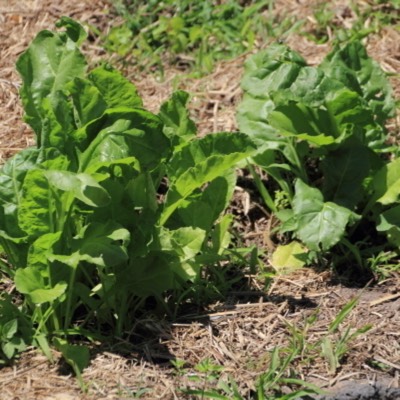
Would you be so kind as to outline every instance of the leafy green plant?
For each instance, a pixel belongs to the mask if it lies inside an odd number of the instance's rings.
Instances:
[[[392,26],[398,24],[400,7],[398,1],[370,1],[364,2],[354,1],[350,1],[347,7],[341,10],[335,7],[333,3],[321,3],[316,5],[313,10],[310,27],[303,30],[302,34],[308,38],[318,43],[325,43],[331,40],[335,42],[344,42],[364,38],[373,33],[378,33],[386,26]]]
[[[277,44],[251,57],[246,63],[242,86],[245,92],[243,101],[238,107],[238,120],[241,131],[249,135],[258,145],[257,153],[251,161],[266,171],[270,180],[267,187],[255,173],[256,183],[263,194],[267,204],[281,222],[280,232],[289,238],[297,238],[314,254],[335,257],[336,264],[352,259],[361,266],[365,266],[363,254],[373,247],[378,251],[387,248],[398,249],[399,208],[398,164],[396,147],[387,142],[388,137],[385,122],[394,115],[396,110],[391,87],[384,73],[376,62],[371,59],[360,42],[352,41],[344,45],[337,45],[318,67],[309,67],[302,57],[285,46]],[[276,202],[283,197],[287,200]]]
[[[9,160],[0,171],[0,242],[9,263],[1,263],[0,270],[15,282],[16,291],[24,297],[17,310],[9,299],[3,299],[8,310],[1,322],[3,351],[7,357],[15,354],[8,342],[20,346],[15,339],[22,328],[16,316],[20,313],[30,322],[32,340],[46,351],[49,339],[57,346],[77,373],[88,363],[87,350],[70,345],[65,340],[70,334],[100,339],[105,336],[121,335],[130,328],[137,308],[150,296],[163,303],[163,294],[169,290],[179,291],[188,281],[197,282],[204,266],[216,264],[225,259],[230,240],[229,227],[230,215],[222,216],[235,187],[234,165],[252,153],[254,146],[245,134],[216,133],[197,140],[195,127],[185,108],[189,96],[183,92],[177,92],[161,106],[158,116],[145,110],[134,85],[110,67],[104,65],[89,71],[79,46],[85,38],[83,27],[65,16],[57,25],[65,31],[57,32],[41,31],[16,63],[23,80],[21,95],[26,114],[25,118],[36,134],[36,146],[22,151]]]
[[[295,399],[310,394],[318,394],[323,392],[319,388],[314,385],[293,377],[287,377],[290,365],[299,352],[294,347],[289,350],[288,354],[276,348],[271,352],[268,370],[260,375],[255,383],[255,391],[250,393],[245,398],[238,385],[232,377],[224,378],[221,375],[224,370],[224,368],[208,359],[204,360],[195,366],[195,373],[189,376],[190,380],[199,384],[202,388],[190,389],[181,389],[183,393],[196,396],[200,399],[243,400],[248,398],[260,400],[286,400]],[[284,385],[296,387],[300,387],[300,389],[293,390],[290,394],[282,394],[280,388]],[[184,375],[186,371],[183,367],[183,363],[174,364],[180,376]]]
[[[344,321],[357,305],[359,300],[359,295],[346,303],[329,325],[327,330],[321,339],[314,341],[310,340],[310,331],[318,320],[320,310],[318,310],[305,320],[304,324],[300,328],[295,324],[286,323],[288,327],[290,335],[290,343],[289,348],[297,350],[296,357],[298,362],[308,365],[315,362],[316,357],[321,357],[325,360],[329,374],[335,375],[340,367],[342,360],[350,351],[352,342],[355,338],[369,331],[373,327],[370,325],[361,326],[361,328],[355,329],[348,325],[343,327]]]
[[[133,1],[122,0],[114,2],[115,8],[125,21],[120,25],[112,28],[105,39],[105,48],[132,62],[147,68],[152,67],[162,72],[165,63],[177,65],[181,68],[194,70],[199,75],[210,72],[215,62],[219,60],[233,57],[253,48],[258,38],[274,37],[295,29],[299,24],[294,24],[288,19],[281,21],[275,21],[272,12],[273,4],[272,0],[251,1],[244,4],[231,0],[220,2],[210,0],[195,2],[189,0],[145,1]]]

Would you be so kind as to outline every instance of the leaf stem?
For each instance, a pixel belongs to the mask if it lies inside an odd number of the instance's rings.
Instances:
[[[251,173],[257,187],[265,203],[270,209],[273,213],[277,213],[277,209],[273,200],[270,194],[262,182],[259,175],[255,170],[253,166],[248,161],[247,164],[248,168]]]

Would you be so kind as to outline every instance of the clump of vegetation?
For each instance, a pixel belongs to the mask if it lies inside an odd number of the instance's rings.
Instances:
[[[289,19],[282,21],[275,21],[272,12],[273,2],[269,0],[240,2],[232,0],[221,2],[210,0],[195,2],[189,0],[145,1],[125,1],[114,1],[115,10],[124,18],[124,23],[119,26],[112,27],[105,40],[105,48],[134,63],[144,68],[157,70],[162,73],[165,64],[178,66],[186,70],[191,70],[198,75],[211,72],[215,62],[222,59],[231,58],[254,48],[258,39],[273,38],[296,28]]]
[[[221,216],[228,204],[234,190],[236,178],[234,166],[253,152],[254,146],[245,134],[216,133],[197,140],[195,127],[184,108],[189,96],[183,92],[177,92],[161,106],[158,116],[145,110],[134,85],[113,69],[104,65],[89,71],[79,47],[86,34],[80,25],[68,18],[62,18],[58,26],[66,29],[62,32],[41,31],[18,61],[17,68],[23,79],[21,94],[27,121],[35,132],[37,145],[22,151],[9,160],[0,171],[1,192],[0,201],[0,242],[8,263],[0,263],[1,272],[14,281],[17,292],[22,295],[21,303],[16,304],[3,294],[0,302],[2,359],[9,360],[26,345],[33,343],[41,348],[50,356],[48,341],[57,346],[78,373],[88,361],[88,349],[77,349],[64,340],[71,335],[82,335],[89,338],[121,335],[133,327],[135,311],[150,296],[163,304],[163,294],[168,290],[182,291],[187,282],[196,283],[206,265],[217,265],[226,258],[230,239],[228,230],[232,217],[228,215]]]
[[[302,245],[286,246],[286,253],[295,251],[298,259],[304,262],[327,258],[337,266],[343,263],[366,267],[372,254],[399,249],[400,213],[399,160],[397,146],[390,143],[384,123],[396,113],[396,106],[387,77],[378,64],[369,57],[363,45],[356,40],[336,46],[318,67],[310,67],[300,55],[283,45],[276,44],[250,58],[246,63],[242,86],[245,92],[244,99],[238,109],[238,120],[241,131],[246,133],[258,144],[258,152],[251,160],[268,174],[269,182],[266,190],[258,176],[254,175],[267,205],[280,222],[279,231],[282,241],[300,241]]]
[[[398,23],[400,15],[400,2],[397,0],[388,1],[374,0],[370,0],[365,2],[350,1],[345,7],[338,7],[332,3],[320,2],[314,7],[312,16],[310,17],[311,24],[310,28],[306,28],[302,33],[303,35],[319,44],[331,41],[340,41],[352,39],[362,39],[372,33],[378,33],[386,26]]]

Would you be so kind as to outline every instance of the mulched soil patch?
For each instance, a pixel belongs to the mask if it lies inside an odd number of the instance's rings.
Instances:
[[[271,350],[277,346],[282,349],[289,345],[294,328],[304,332],[307,318],[317,313],[316,321],[305,334],[310,347],[328,334],[328,326],[348,301],[359,296],[359,302],[342,326],[355,329],[371,324],[371,330],[350,342],[347,356],[334,373],[316,349],[311,360],[299,354],[293,365],[298,377],[335,391],[332,398],[389,399],[400,386],[400,277],[396,272],[380,283],[372,283],[366,288],[353,287],[329,271],[319,271],[309,268],[276,278],[266,286],[253,276],[248,276],[247,292],[232,292],[225,302],[208,305],[198,316],[181,315],[176,322],[161,320],[150,313],[137,321],[129,346],[122,340],[112,346],[92,346],[92,363],[82,374],[88,391],[82,392],[71,372],[63,363],[58,353],[54,353],[58,363],[52,364],[34,349],[26,352],[15,363],[0,370],[0,398],[5,399],[71,400],[76,399],[124,399],[139,393],[146,399],[185,399],[180,388],[193,386],[189,376],[198,362],[207,358],[224,366],[222,378],[233,377],[243,392],[253,390],[257,376],[268,369]],[[22,110],[17,93],[21,81],[15,70],[15,61],[38,31],[54,28],[54,22],[62,15],[68,15],[105,33],[118,19],[112,15],[111,8],[107,1],[71,0],[65,3],[46,0],[0,0],[0,164],[18,150],[33,144],[32,131],[22,120]],[[231,131],[236,129],[235,108],[241,97],[239,82],[245,55],[234,60],[219,63],[212,75],[201,79],[186,79],[178,85],[192,94],[191,112],[199,128],[200,135],[215,131]],[[257,244],[267,252],[274,244],[269,240],[270,218],[246,183],[244,178],[238,186],[231,210],[237,215],[235,225],[245,245]],[[398,29],[388,27],[367,39],[368,52],[389,72],[397,73],[400,69],[400,33]],[[164,82],[125,66],[124,73],[137,85],[147,107],[155,112],[172,91],[176,70],[168,68]],[[316,25],[311,16],[316,1],[281,0],[276,2],[276,12],[308,19],[304,29],[312,30]],[[318,63],[329,50],[329,44],[317,45],[298,33],[286,38],[287,43],[302,54],[312,64]],[[101,48],[100,39],[93,37],[83,50],[94,65],[100,58],[116,61]],[[336,23],[345,27],[353,21],[355,16],[344,1],[334,1]],[[187,369],[181,377],[172,367],[170,361],[175,359],[185,360]],[[391,130],[397,135],[400,121],[398,117],[391,122]],[[400,93],[399,79],[392,78],[397,99]],[[353,397],[345,397],[348,383],[354,388]],[[0,289],[11,291],[13,287],[7,286]]]

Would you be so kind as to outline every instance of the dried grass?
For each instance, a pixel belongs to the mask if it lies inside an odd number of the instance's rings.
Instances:
[[[193,319],[187,318],[180,323],[169,324],[150,316],[137,321],[138,331],[133,338],[136,345],[129,354],[118,352],[116,347],[94,346],[91,366],[84,371],[84,379],[88,386],[88,393],[82,393],[70,371],[62,362],[51,364],[34,350],[27,352],[13,365],[0,369],[0,391],[2,399],[70,400],[75,399],[122,399],[144,387],[152,390],[141,398],[154,399],[185,399],[179,388],[191,384],[188,376],[178,376],[170,366],[170,359],[185,359],[189,371],[197,363],[207,357],[225,366],[224,375],[230,374],[243,390],[252,389],[256,377],[268,368],[270,350],[276,346],[283,348],[288,345],[292,337],[288,323],[302,329],[307,317],[319,310],[318,320],[310,329],[307,337],[311,345],[327,334],[327,326],[351,297],[361,295],[359,304],[345,323],[355,328],[370,324],[374,326],[370,332],[357,338],[352,344],[349,355],[336,375],[329,374],[326,362],[319,356],[310,363],[300,357],[296,360],[296,370],[304,379],[328,386],[351,379],[380,380],[394,387],[399,387],[400,361],[400,298],[390,295],[399,294],[400,280],[398,275],[392,277],[381,285],[364,290],[346,287],[335,281],[331,273],[305,269],[275,280],[267,293],[262,295],[260,283],[250,278],[255,291],[245,295],[233,294],[232,303],[210,305],[208,313]],[[110,7],[106,1],[72,0],[65,2],[56,2],[49,0],[0,0],[0,163],[19,150],[33,144],[33,136],[29,127],[22,122],[22,110],[17,92],[21,81],[15,70],[15,61],[38,31],[47,28],[52,29],[56,20],[62,15],[68,15],[86,24],[92,24],[105,33],[115,21],[110,16]],[[187,90],[193,95],[191,110],[201,135],[213,131],[231,131],[236,129],[235,108],[241,97],[239,83],[244,57],[219,63],[213,74],[200,80],[190,79],[180,82],[179,87]],[[144,75],[126,66],[123,73],[136,83],[147,107],[155,112],[174,89],[176,70],[167,69],[165,81],[160,82],[152,75]],[[397,29],[389,27],[366,39],[369,52],[389,72],[398,73],[400,69],[400,34]],[[329,45],[318,45],[299,35],[291,35],[286,42],[302,54],[312,65],[318,63],[329,50]],[[281,0],[276,2],[277,13],[306,18],[311,29],[314,22],[311,17],[316,1]],[[242,231],[245,237],[263,236],[266,225],[261,218],[255,222],[243,222]],[[349,24],[354,16],[346,9],[346,2],[335,1],[338,23]],[[85,47],[85,52],[93,63],[105,55],[97,39]],[[237,195],[237,207],[255,207],[249,198]],[[380,372],[371,366],[373,361],[388,365],[388,370]],[[400,92],[400,80],[392,78],[397,98]],[[399,121],[394,119],[391,126],[398,131]],[[241,210],[244,216],[249,212]]]

